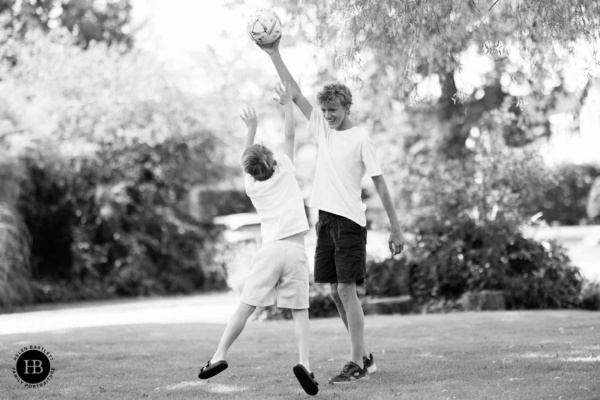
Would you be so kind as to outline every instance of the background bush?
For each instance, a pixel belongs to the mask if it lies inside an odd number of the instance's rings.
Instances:
[[[30,282],[31,271],[30,270],[30,237],[28,232],[18,213],[12,208],[0,203],[0,309],[12,310],[14,306],[22,305],[31,301],[32,297],[32,292]]]
[[[24,169],[15,158],[5,155],[0,160],[0,213],[0,309],[12,310],[14,306],[25,304],[32,300],[32,292],[30,280],[31,276],[31,237],[21,216],[15,206],[21,193],[21,184],[25,179]]]
[[[91,45],[84,51],[59,34],[46,36],[30,33],[21,40],[5,43],[12,56],[10,63],[0,63],[4,77],[0,82],[0,117],[2,157],[10,157],[20,174],[19,179],[9,180],[16,189],[12,204],[22,218],[31,237],[31,283],[34,302],[189,293],[200,290],[217,290],[226,286],[221,266],[213,264],[220,232],[209,220],[201,222],[191,215],[189,195],[194,187],[219,181],[230,172],[225,164],[224,133],[217,136],[200,119],[204,112],[202,101],[180,89],[156,61],[139,52],[122,53],[120,49],[99,44]]]
[[[550,224],[571,225],[575,225],[593,223],[588,216],[587,211],[587,206],[590,193],[594,180],[600,176],[600,165],[596,164],[564,164],[552,168],[551,172],[552,184],[545,190],[538,210],[543,213],[542,218]],[[532,204],[527,207],[531,209]]]
[[[469,158],[453,159],[431,156],[416,156],[407,160],[407,174],[404,179],[405,189],[416,194],[412,201],[406,230],[410,235],[406,251],[398,261],[398,266],[410,270],[409,286],[411,295],[417,305],[426,309],[428,305],[442,301],[457,301],[465,292],[479,292],[483,290],[499,290],[505,292],[508,308],[565,308],[577,306],[582,286],[582,279],[577,269],[571,263],[564,249],[555,243],[540,243],[523,236],[522,229],[538,217],[544,195],[554,184],[550,173],[534,149],[526,146],[516,148],[507,146],[496,133],[505,123],[505,115],[501,110],[491,114],[490,122],[473,137]],[[367,270],[374,271],[366,282],[370,295],[383,297],[399,293],[401,288],[389,279],[394,274],[385,263],[373,261]]]
[[[27,159],[31,178],[21,198],[20,209],[25,217],[34,240],[33,257],[34,297],[37,302],[131,296],[140,296],[190,293],[199,290],[217,290],[225,286],[225,279],[213,263],[216,243],[220,237],[218,229],[209,223],[200,223],[190,216],[186,188],[192,178],[186,175],[206,149],[204,144],[193,139],[184,140],[170,139],[154,145],[134,144],[106,154],[107,160],[79,159],[53,165],[43,158]]]
[[[580,304],[582,308],[590,310],[600,310],[600,282],[594,282],[586,281],[582,290]]]

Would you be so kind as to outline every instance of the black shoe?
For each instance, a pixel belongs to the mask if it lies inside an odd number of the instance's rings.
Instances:
[[[318,384],[315,379],[314,373],[310,372],[301,364],[297,364],[297,365],[293,367],[293,371],[300,384],[307,394],[314,396],[318,393]]]
[[[363,355],[363,362],[364,366],[363,368],[367,370],[369,374],[372,374],[377,371],[377,367],[374,362],[374,359],[372,353],[368,355],[370,356],[368,357],[364,357]]]
[[[219,361],[213,364],[211,364],[209,359],[206,365],[200,369],[198,376],[201,379],[208,379],[218,374],[224,370],[228,368],[228,363],[224,360]]]
[[[351,361],[344,366],[342,371],[337,375],[329,379],[329,384],[338,384],[349,383],[361,379],[369,379],[370,377],[366,369],[362,368],[353,362]]]

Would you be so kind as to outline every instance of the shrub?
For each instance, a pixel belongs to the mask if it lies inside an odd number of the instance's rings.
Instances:
[[[49,301],[178,293],[223,288],[226,282],[212,261],[220,235],[210,222],[202,223],[190,215],[188,194],[194,185],[208,185],[224,178],[226,132],[215,135],[200,118],[206,111],[203,101],[180,89],[172,75],[146,53],[133,51],[126,53],[101,45],[92,45],[85,51],[71,45],[58,35],[43,36],[28,34],[19,41],[10,41],[10,50],[18,61],[12,65],[0,64],[0,90],[2,146],[15,154],[24,170],[25,179],[20,183],[17,207],[32,235],[32,276],[36,301]]]
[[[28,303],[31,299],[30,272],[30,236],[24,224],[14,209],[0,203],[0,310],[6,310],[10,311],[16,305],[20,305]]]
[[[30,255],[31,251],[31,237],[28,230],[15,206],[21,193],[21,185],[25,178],[24,170],[17,160],[3,152],[0,156],[0,310],[11,310],[16,305],[26,304],[31,300],[32,292],[30,283],[31,271]]]
[[[532,239],[528,239],[518,235],[509,245],[507,249],[508,259],[508,266],[505,283],[503,289],[505,293],[508,306],[513,309],[523,309],[573,308],[578,306],[580,293],[582,288],[583,280],[578,269],[572,265],[563,246],[553,241],[540,243]]]
[[[456,309],[454,302],[465,292],[479,292],[485,290],[504,291],[509,308],[555,308],[576,306],[582,279],[576,268],[572,266],[564,250],[555,243],[542,244],[524,237],[521,230],[540,209],[532,206],[541,203],[541,196],[551,183],[548,172],[534,148],[510,148],[489,132],[480,132],[473,138],[472,157],[466,160],[428,159],[416,158],[409,166],[408,186],[417,194],[417,202],[405,229],[413,235],[402,262],[410,271],[410,289],[413,299],[423,307],[448,302],[448,307]],[[496,113],[497,125],[501,126],[502,117]]]
[[[424,304],[437,299],[455,300],[466,292],[478,292],[484,290],[503,290],[509,308],[568,308],[576,306],[582,282],[578,269],[571,264],[565,250],[555,242],[540,243],[532,239],[526,238],[519,232],[513,232],[500,221],[481,225],[464,215],[462,219],[454,218],[451,224],[425,217],[416,221],[412,228],[416,233],[413,244],[409,244],[404,263],[410,268],[410,293],[418,303]]]
[[[585,281],[583,288],[581,292],[581,297],[579,303],[580,307],[584,309],[591,310],[600,311],[600,282],[595,282]]]
[[[94,297],[161,295],[224,288],[224,278],[212,268],[216,242],[219,238],[218,229],[209,223],[200,224],[190,216],[187,205],[185,188],[189,179],[186,169],[203,158],[198,153],[199,143],[188,139],[184,144],[176,137],[155,145],[143,144],[132,145],[110,153],[111,161],[74,160],[69,172],[61,171],[69,196],[68,207],[72,217],[69,227],[72,238],[70,250],[74,261],[68,270],[68,277],[73,283],[74,296],[81,298],[91,295],[88,290],[81,292],[77,287],[92,280],[101,282],[91,286],[101,291]],[[47,292],[39,293],[41,301],[53,299]]]
[[[600,176],[594,179],[594,181],[590,190],[586,209],[588,218],[591,223],[600,223]]]
[[[409,276],[410,268],[404,255],[399,258],[381,261],[373,259],[368,259],[366,268],[368,275],[365,280],[363,289],[366,296],[377,297],[392,297],[410,295],[409,282]]]
[[[204,212],[212,216],[225,215],[241,213],[248,213],[255,212],[255,209],[250,199],[243,190],[204,190],[198,194],[199,200],[204,206]],[[206,209],[210,207],[210,211]]]
[[[21,161],[27,172],[27,179],[24,179],[21,185],[21,194],[18,204],[18,208],[31,235],[32,239],[31,258],[32,270],[34,279],[58,280],[68,278],[73,264],[73,256],[71,249],[73,238],[72,227],[76,219],[73,203],[73,191],[62,174],[60,165],[49,162],[40,162],[41,158],[25,157]]]
[[[330,289],[328,284],[317,284],[313,283],[310,287],[309,298],[310,305],[309,314],[310,318],[323,318],[337,316],[339,315],[337,308],[330,294]]]
[[[563,225],[578,225],[582,223],[589,223],[593,222],[591,216],[588,216],[587,211],[588,200],[594,180],[600,176],[600,165],[596,164],[584,164],[580,165],[572,164],[565,164],[555,167],[551,172],[552,183],[544,192],[538,207],[535,208],[543,213],[543,219],[550,223],[557,223]]]

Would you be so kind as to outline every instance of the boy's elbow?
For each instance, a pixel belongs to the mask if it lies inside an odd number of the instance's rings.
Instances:
[[[371,176],[371,178],[373,182],[376,187],[385,183],[384,179],[382,174],[379,175]]]
[[[291,94],[292,98],[294,101],[298,99],[299,98],[303,97],[300,87],[296,84],[291,87]]]
[[[377,175],[371,177],[376,190],[379,193],[386,190],[387,186],[384,178],[383,175]]]

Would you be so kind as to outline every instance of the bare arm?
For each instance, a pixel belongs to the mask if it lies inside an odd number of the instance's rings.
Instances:
[[[247,132],[245,141],[243,149],[245,149],[253,144],[256,134],[258,122],[254,108],[247,108],[243,110],[240,116],[244,122],[247,128]]]
[[[313,107],[311,104],[302,93],[299,86],[289,71],[282,58],[279,51],[279,44],[281,37],[271,44],[263,45],[257,44],[260,48],[268,54],[271,59],[282,82],[289,82],[293,101],[299,108],[305,117],[309,120]]]
[[[279,97],[279,99],[275,98],[273,99],[284,107],[285,115],[285,122],[284,133],[285,137],[284,144],[284,152],[293,162],[294,158],[295,130],[292,97],[290,87],[290,83],[285,82],[285,86],[279,84],[275,86],[275,90]]]
[[[403,235],[389,191],[383,175],[372,176],[373,182],[390,221],[391,231],[388,241],[392,256],[398,254],[403,250],[405,241]]]

